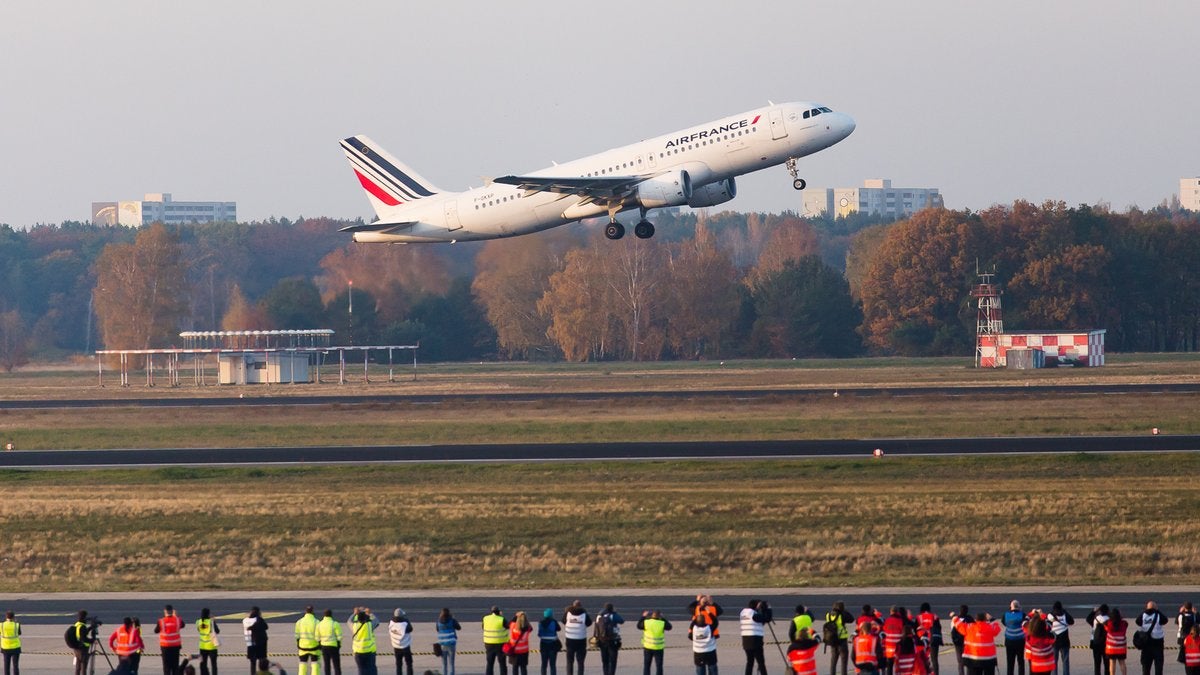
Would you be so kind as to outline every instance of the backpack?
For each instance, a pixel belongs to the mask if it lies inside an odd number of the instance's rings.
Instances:
[[[64,636],[65,643],[71,650],[81,649],[83,646],[78,637],[76,630],[76,626],[72,625],[66,629]]]
[[[827,645],[836,643],[839,639],[839,628],[842,618],[840,614],[831,619],[832,615],[828,615],[822,629],[822,641]]]
[[[596,618],[594,625],[593,636],[598,643],[609,642],[612,638],[612,627],[610,621],[610,616],[607,614],[602,614]]]

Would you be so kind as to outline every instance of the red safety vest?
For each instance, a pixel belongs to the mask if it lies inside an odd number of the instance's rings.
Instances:
[[[876,635],[869,633],[857,635],[854,640],[854,656],[855,664],[870,664],[877,667],[878,663],[877,649],[878,639]]]
[[[124,658],[131,655],[137,651],[137,647],[135,642],[136,628],[127,630],[123,624],[115,631],[110,643],[118,657]]]
[[[1200,641],[1190,635],[1185,638],[1183,646],[1185,658],[1185,667],[1200,667]]]
[[[995,660],[996,656],[995,638],[1003,632],[1003,627],[996,623],[983,621],[978,621],[967,624],[961,623],[955,627],[964,637],[964,643],[963,658],[979,661]]]
[[[1126,635],[1128,627],[1128,622],[1122,619],[1119,624],[1114,625],[1114,622],[1110,620],[1105,625],[1106,636],[1105,639],[1105,654],[1108,656],[1123,656],[1127,655]]]
[[[162,617],[158,622],[160,647],[178,647],[182,645],[180,631],[182,627],[182,620],[176,615]]]
[[[511,654],[527,654],[529,651],[529,638],[532,630],[523,630],[519,629],[515,620],[510,627],[510,643],[512,646]]]
[[[1055,670],[1054,637],[1039,637],[1029,636],[1025,642],[1029,653],[1030,668],[1032,673],[1047,673]]]
[[[917,618],[919,627],[932,635],[932,629],[934,624],[939,622],[939,617],[935,613],[929,612],[921,612]]]
[[[883,622],[884,648],[884,656],[889,659],[894,658],[896,654],[896,648],[903,634],[904,626],[904,620],[899,616],[895,615],[891,615]]]
[[[819,643],[814,642],[812,646],[805,648],[789,649],[787,656],[794,673],[798,675],[817,675],[816,653]]]

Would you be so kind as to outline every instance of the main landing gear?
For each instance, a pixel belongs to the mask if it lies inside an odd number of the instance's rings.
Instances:
[[[797,162],[796,158],[788,158],[785,164],[786,168],[793,179],[793,187],[797,190],[803,190],[806,186],[806,181],[798,176]]]
[[[645,217],[645,213],[643,210],[640,221],[634,226],[634,235],[640,239],[648,239],[654,236],[655,232],[654,226]],[[611,240],[617,240],[622,238],[625,234],[625,227],[615,220],[615,214],[610,214],[611,221],[605,228],[604,233],[606,237]]]

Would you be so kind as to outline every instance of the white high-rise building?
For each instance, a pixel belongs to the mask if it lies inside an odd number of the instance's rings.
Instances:
[[[157,222],[169,224],[207,223],[212,222],[236,222],[236,202],[180,201],[173,201],[171,193],[147,193],[142,201],[92,202],[91,223],[98,225],[120,225],[138,227]]]
[[[937,188],[893,188],[891,179],[867,179],[862,188],[809,188],[804,192],[802,216],[817,217],[827,215],[843,217],[855,212],[896,217],[906,217],[924,208],[944,208],[944,201]]]
[[[1185,178],[1180,180],[1179,200],[1183,209],[1200,212],[1200,177],[1195,178]]]

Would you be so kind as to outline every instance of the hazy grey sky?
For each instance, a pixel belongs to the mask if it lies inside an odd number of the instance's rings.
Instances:
[[[1019,198],[1151,207],[1177,190],[1179,177],[1200,175],[1200,87],[1198,81],[1200,2],[1095,0],[779,2],[459,2],[206,0],[202,2],[5,0],[0,9],[0,222],[15,226],[87,219],[91,201],[138,199],[144,192],[171,192],[179,200],[236,200],[241,221],[278,216],[369,217],[370,208],[337,145],[341,137],[364,132],[446,190],[478,185],[482,176],[528,171],[775,101],[811,100],[851,114],[859,125],[849,140],[801,161],[801,174],[814,186],[850,186],[872,177],[891,177],[896,185],[942,188],[948,207],[981,208]],[[800,202],[783,167],[739,179],[738,211],[798,209]]]

